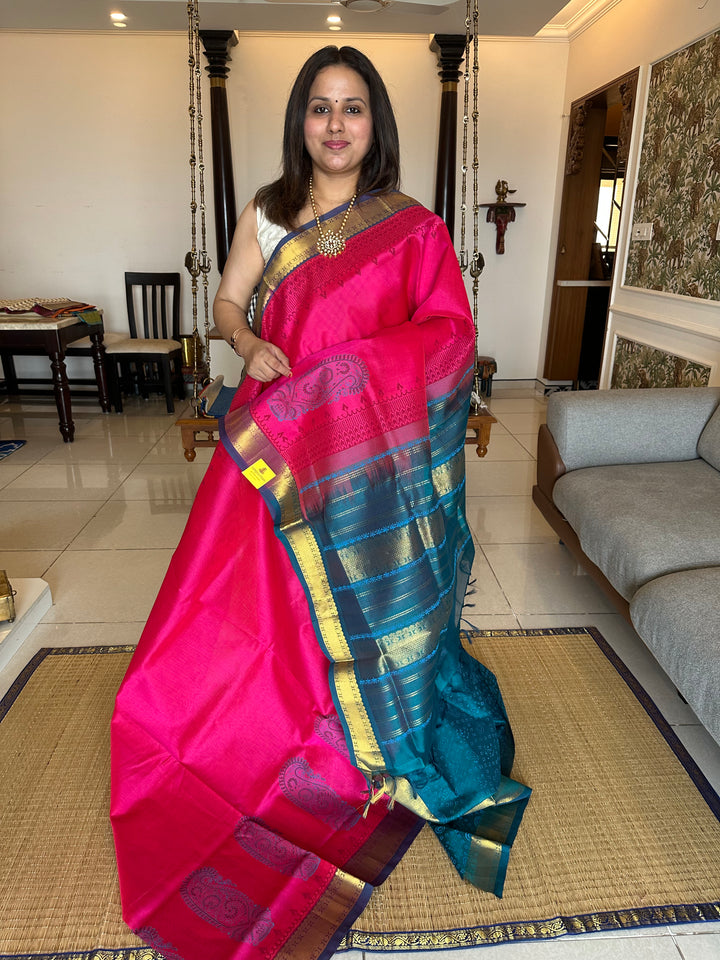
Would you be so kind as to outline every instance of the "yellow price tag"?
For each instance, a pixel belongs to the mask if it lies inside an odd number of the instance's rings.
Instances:
[[[266,463],[263,459],[259,459],[242,471],[243,475],[249,480],[256,489],[259,489],[275,477],[275,473]]]

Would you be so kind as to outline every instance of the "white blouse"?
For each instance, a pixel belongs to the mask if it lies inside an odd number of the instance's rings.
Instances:
[[[288,232],[286,228],[278,224],[271,222],[265,215],[261,207],[256,207],[257,227],[257,238],[265,263],[267,264],[278,243],[286,236]]]

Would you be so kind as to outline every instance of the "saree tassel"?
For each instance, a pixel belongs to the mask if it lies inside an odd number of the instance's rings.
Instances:
[[[475,603],[468,600],[468,598],[474,596],[476,593],[476,579],[469,580],[469,582],[466,590],[462,609],[464,609],[467,607],[475,607]]]
[[[388,806],[388,810],[392,811],[394,808],[396,800],[396,795],[397,787],[395,778],[389,775],[384,778],[384,795],[387,795],[389,799]]]
[[[363,818],[367,818],[367,814],[371,806],[386,796],[388,797],[388,810],[393,811],[395,804],[395,796],[397,788],[395,778],[389,775],[374,774],[369,782],[369,794],[363,812]]]
[[[376,773],[368,777],[368,798],[365,804],[363,812],[363,818],[367,818],[370,807],[376,803],[381,797],[384,791],[384,776],[380,774]]]

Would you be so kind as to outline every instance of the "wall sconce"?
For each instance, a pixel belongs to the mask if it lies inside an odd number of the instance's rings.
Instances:
[[[504,180],[498,180],[495,187],[496,201],[492,203],[484,203],[479,206],[489,209],[485,221],[496,224],[496,254],[505,254],[505,235],[508,224],[515,221],[516,217],[515,208],[523,207],[527,204],[508,201],[506,196],[517,191],[508,189],[508,182]]]

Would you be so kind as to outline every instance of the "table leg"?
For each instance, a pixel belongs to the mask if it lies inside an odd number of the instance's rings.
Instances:
[[[71,398],[63,352],[54,350],[50,355],[51,367],[53,379],[53,385],[58,413],[60,432],[65,442],[72,442],[74,437],[74,422],[72,418]]]
[[[9,395],[16,395],[19,389],[13,355],[9,352],[3,352],[1,357],[6,389]]]
[[[104,413],[110,413],[111,407],[108,384],[105,350],[102,337],[102,333],[96,330],[90,328],[91,352],[94,366],[95,376],[98,388],[98,399]]]

